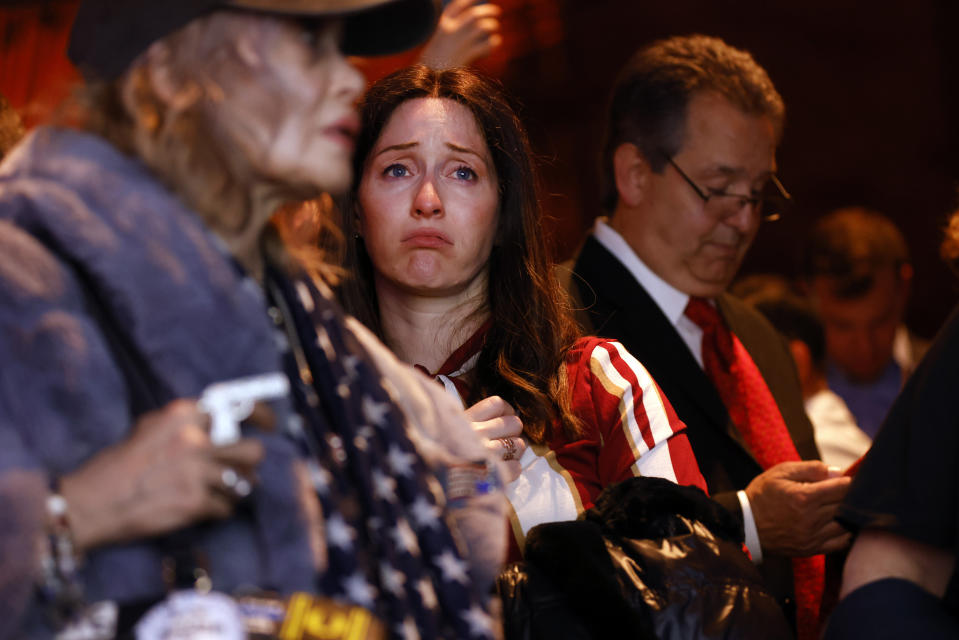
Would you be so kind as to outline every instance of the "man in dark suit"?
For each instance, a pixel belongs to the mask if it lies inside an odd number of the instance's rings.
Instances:
[[[608,218],[600,218],[576,259],[569,289],[587,311],[593,333],[619,339],[650,371],[688,428],[690,441],[713,498],[743,518],[748,548],[789,616],[794,616],[792,559],[844,548],[849,537],[833,518],[850,479],[837,476],[819,461],[795,368],[785,343],[763,318],[725,293],[757,231],[762,217],[782,213],[775,207],[789,198],[775,177],[775,155],[784,114],[783,102],[768,77],[749,55],[713,38],[694,36],[659,41],[639,51],[622,73],[613,92],[603,161]],[[719,318],[736,358],[745,359],[763,393],[746,393],[734,402],[724,390],[722,367],[710,369],[701,327],[688,311],[694,299]],[[819,602],[798,615],[800,637],[811,637]],[[784,443],[791,452],[784,462],[774,462],[760,449]],[[757,421],[752,405],[760,395],[768,400],[762,409],[775,420]]]

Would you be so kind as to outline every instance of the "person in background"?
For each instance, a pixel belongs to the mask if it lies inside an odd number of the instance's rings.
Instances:
[[[90,79],[81,96],[87,116],[83,128],[39,127],[0,166],[0,485],[0,637],[46,638],[61,633],[93,638],[167,637],[199,627],[241,638],[245,629],[293,638],[327,620],[340,620],[345,631],[423,637],[492,638],[480,563],[497,565],[505,555],[504,507],[496,465],[459,407],[433,385],[412,375],[354,321],[348,320],[310,272],[323,269],[324,257],[284,243],[282,231],[269,223],[276,209],[326,193],[342,193],[351,182],[351,156],[359,124],[355,105],[365,82],[344,56],[391,52],[411,46],[431,33],[439,9],[429,0],[376,0],[347,4],[325,0],[212,0],[181,2],[87,0],[80,5],[69,54]],[[266,397],[236,434],[228,426],[245,418],[239,407]],[[488,545],[466,550],[471,538]]]
[[[904,238],[892,221],[878,212],[860,207],[851,207],[833,211],[816,222],[804,247],[801,268],[802,284],[820,316],[825,330],[827,358],[827,379],[830,389],[843,398],[861,428],[870,438],[874,437],[890,406],[928,346],[926,342],[911,334],[903,323],[913,272]]]
[[[889,639],[907,637],[919,637],[934,640],[959,637],[959,587],[955,571],[959,540],[956,524],[959,513],[959,458],[959,420],[954,400],[959,383],[959,310],[953,310],[889,411],[840,508],[839,520],[857,534],[844,567],[840,602],[833,613],[825,636],[826,640],[861,638]],[[959,274],[959,211],[951,216],[941,253]]]
[[[419,54],[419,62],[436,69],[442,69],[469,65],[474,61],[486,57],[502,43],[499,18],[503,10],[495,3],[473,0],[447,0],[434,33]]]
[[[660,476],[682,484],[704,486],[680,421],[646,370],[617,341],[579,337],[547,261],[528,140],[500,85],[466,69],[437,71],[418,65],[391,75],[371,86],[361,106],[363,126],[355,157],[356,179],[347,211],[354,218],[347,265],[356,276],[344,289],[345,306],[386,342],[401,359],[439,379],[474,415],[479,429],[514,467],[517,476],[508,486],[517,559],[527,532],[538,523],[575,519],[607,485],[638,475]]]
[[[816,441],[823,463],[844,471],[869,449],[871,439],[860,429],[842,399],[827,387],[825,339],[822,325],[810,302],[790,288],[785,278],[769,274],[757,274],[742,279],[731,287],[730,292],[762,313],[786,339],[798,372],[807,414],[813,426]]]
[[[816,638],[824,569],[821,554],[845,547],[850,537],[834,520],[835,511],[847,488],[849,478],[834,478],[820,460],[790,353],[774,328],[757,312],[725,293],[763,221],[784,214],[789,197],[776,177],[775,151],[782,133],[785,106],[767,74],[750,55],[715,38],[697,35],[660,40],[639,50],[620,73],[610,103],[602,162],[606,218],[600,218],[573,262],[568,288],[577,306],[584,309],[593,333],[618,340],[649,369],[683,422],[712,497],[743,521],[748,549],[790,620],[796,620],[800,639]]]

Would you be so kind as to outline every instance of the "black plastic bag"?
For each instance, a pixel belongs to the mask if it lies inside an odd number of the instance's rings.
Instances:
[[[742,548],[742,528],[738,520],[696,488],[680,486],[660,478],[634,478],[606,489],[580,521],[544,524],[532,529],[527,537],[524,562],[511,565],[500,575],[497,586],[503,605],[505,640],[535,640],[541,638],[622,638],[666,640],[717,639],[739,640],[793,638],[792,632],[781,609]]]

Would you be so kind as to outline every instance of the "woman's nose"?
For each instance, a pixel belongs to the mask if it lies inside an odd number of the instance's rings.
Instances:
[[[432,179],[425,179],[421,185],[416,195],[413,205],[413,214],[418,217],[430,217],[443,214],[442,202],[434,183]]]

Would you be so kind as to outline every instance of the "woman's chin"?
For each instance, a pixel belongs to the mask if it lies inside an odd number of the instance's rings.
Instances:
[[[351,172],[348,167],[342,172],[328,171],[320,175],[315,174],[302,176],[304,184],[308,184],[310,189],[316,194],[323,193],[327,193],[335,197],[341,196],[349,189],[351,178]]]
[[[415,250],[408,256],[405,271],[402,275],[403,279],[411,286],[431,287],[442,284],[448,278],[449,268],[436,250]]]
[[[466,288],[459,282],[451,282],[448,277],[443,277],[441,273],[429,278],[405,278],[396,283],[398,289],[411,296],[422,298],[433,298],[456,297]]]
[[[431,297],[435,297],[447,295],[452,289],[450,283],[442,281],[439,277],[429,279],[409,279],[402,283],[404,289],[409,292],[420,296]]]
[[[342,195],[350,187],[352,176],[352,168],[347,161],[306,162],[298,158],[296,162],[276,163],[263,172],[271,176],[274,183],[284,185],[293,190],[311,194],[307,197],[313,197],[324,192],[336,196]]]
[[[424,252],[405,263],[404,268],[380,275],[382,280],[389,282],[389,286],[411,296],[436,298],[445,297],[460,297],[470,289],[481,290],[480,281],[482,277],[481,273],[474,274],[466,273],[461,269],[453,269],[448,261],[443,260],[432,252]]]

